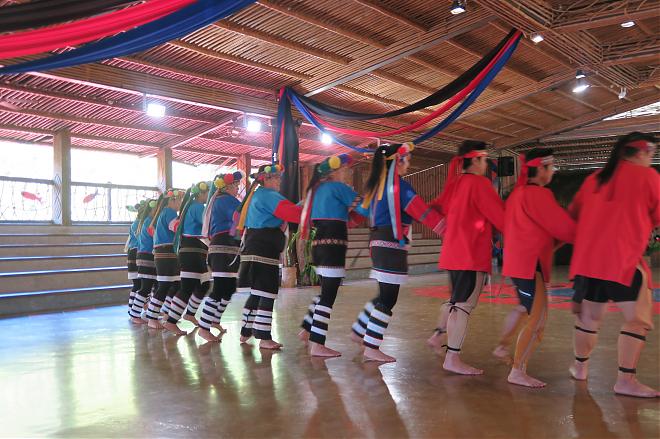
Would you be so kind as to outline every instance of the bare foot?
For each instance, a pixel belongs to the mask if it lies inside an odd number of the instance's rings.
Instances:
[[[396,362],[396,358],[395,358],[384,353],[378,349],[368,348],[370,347],[365,347],[363,355],[363,361],[368,362],[368,361],[381,362]]]
[[[219,330],[221,335],[226,333],[228,331],[219,324],[221,323],[217,323],[212,325],[212,328],[215,328]]]
[[[210,330],[207,330],[203,328],[199,328],[198,335],[205,340],[211,342],[220,342],[221,338],[216,336],[212,334]]]
[[[634,375],[630,375],[626,376],[619,376],[615,385],[614,386],[614,391],[616,394],[636,397],[645,398],[653,398],[658,397],[660,393],[654,389],[639,382]]]
[[[458,354],[453,352],[448,352],[445,358],[443,365],[444,370],[458,374],[465,375],[481,375],[484,373],[483,370],[472,367],[463,362]]]
[[[431,337],[426,341],[427,345],[431,347],[435,352],[439,354],[443,354],[446,352],[447,340],[447,336],[446,332],[442,333],[435,331]]]
[[[191,315],[187,313],[185,314],[184,314],[182,318],[192,323],[196,326],[199,326],[199,324],[197,320],[194,315]]]
[[[364,347],[363,345],[363,341],[362,337],[361,337],[354,332],[351,332],[350,335],[350,339],[353,343],[357,344],[362,347]]]
[[[153,319],[149,319],[148,322],[148,327],[152,329],[156,329],[160,330],[164,329],[163,325],[157,320]]]
[[[275,340],[261,340],[259,344],[259,348],[261,349],[274,350],[279,350],[283,345],[274,341]]]
[[[166,321],[162,323],[163,328],[168,331],[178,336],[179,335],[187,335],[187,332],[180,329],[176,324],[172,323]]]
[[[541,388],[546,386],[547,384],[528,375],[523,371],[519,369],[512,368],[511,372],[508,376],[507,381],[512,384],[528,387],[535,388]]]
[[[341,356],[341,353],[337,351],[318,343],[312,342],[310,344],[310,355],[313,357],[337,357]]]
[[[297,335],[300,340],[304,343],[307,344],[309,340],[309,335],[310,335],[308,331],[304,329],[302,329]]]
[[[507,364],[512,364],[513,360],[507,347],[502,345],[499,345],[493,350],[492,355],[499,360]]]
[[[588,375],[588,364],[585,362],[581,362],[575,361],[573,365],[568,369],[573,379],[580,381],[586,380]]]
[[[130,320],[131,323],[138,325],[142,325],[146,323],[141,317],[131,317]]]

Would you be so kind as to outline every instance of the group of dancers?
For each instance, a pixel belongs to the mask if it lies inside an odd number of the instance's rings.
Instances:
[[[278,193],[282,168],[279,164],[260,166],[242,201],[237,198],[239,184],[244,177],[240,172],[216,176],[213,182],[201,182],[186,191],[170,189],[157,199],[141,202],[127,242],[129,278],[134,280],[129,299],[129,313],[133,322],[183,335],[176,323],[183,318],[198,326],[201,338],[217,342],[225,331],[219,323],[236,289],[251,293],[243,307],[240,341],[247,344],[253,336],[261,349],[279,349],[283,346],[271,336],[274,304],[278,294],[280,256],[285,247],[287,224],[299,224],[301,239],[312,239],[312,262],[320,279],[320,294],[310,303],[298,337],[308,345],[311,356],[334,357],[342,355],[325,344],[338,291],[344,277],[349,228],[367,220],[370,230],[371,277],[378,282],[378,295],[364,305],[352,327],[351,339],[363,347],[364,361],[391,362],[396,359],[380,350],[402,285],[406,282],[412,220],[423,224],[444,239],[438,266],[449,273],[451,298],[441,306],[438,325],[427,343],[444,356],[443,369],[462,375],[480,375],[484,371],[464,363],[460,356],[467,332],[468,322],[492,270],[492,240],[495,229],[503,233],[504,257],[502,275],[512,279],[520,302],[506,318],[499,343],[492,354],[512,364],[508,382],[529,387],[544,387],[545,383],[526,374],[529,358],[542,339],[548,311],[547,286],[550,280],[554,250],[566,243],[574,244],[569,276],[574,280],[573,312],[576,316],[574,338],[575,360],[569,371],[575,380],[587,380],[590,354],[594,349],[607,301],[615,302],[625,318],[618,341],[619,373],[613,390],[620,394],[642,397],[657,397],[659,392],[637,381],[634,373],[648,332],[653,326],[650,270],[642,258],[651,230],[660,224],[660,176],[650,165],[657,146],[655,137],[636,131],[618,139],[604,168],[588,176],[567,211],[562,208],[547,187],[555,171],[552,148],[534,148],[521,155],[519,180],[504,204],[486,176],[489,172],[487,143],[479,141],[464,141],[451,161],[442,193],[427,205],[404,178],[414,149],[413,144],[381,144],[374,152],[370,172],[362,196],[342,181],[353,160],[346,154],[330,157],[316,165],[303,202],[295,204]],[[220,331],[219,337],[210,332],[213,327]]]

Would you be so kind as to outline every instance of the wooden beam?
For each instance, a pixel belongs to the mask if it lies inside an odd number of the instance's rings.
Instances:
[[[388,17],[397,21],[420,32],[426,32],[427,30],[424,26],[408,18],[401,14],[399,14],[388,9],[382,5],[382,2],[371,0],[353,0],[357,3],[368,8]]]
[[[215,130],[225,126],[230,123],[234,120],[236,116],[232,114],[221,119],[215,124],[210,126],[206,126],[198,128],[187,133],[181,138],[176,139],[169,142],[163,145],[164,148],[168,148],[172,149],[177,148],[189,142],[194,139],[202,136]]]
[[[589,103],[584,100],[579,98],[573,94],[565,92],[566,91],[560,90],[555,90],[554,92],[559,95],[566,98],[578,103],[579,104],[589,108],[592,110],[597,111],[601,111],[603,110],[599,107],[595,105]]]
[[[311,96],[372,72],[382,67],[427,49],[449,39],[478,28],[492,20],[492,15],[482,10],[478,10],[473,13],[436,26],[424,34],[405,37],[384,49],[373,51],[352,61],[347,66],[329,66],[324,70],[323,74],[302,83],[302,87],[311,90],[306,96]]]
[[[512,138],[516,137],[515,135],[510,133],[497,130],[480,125],[468,122],[464,120],[460,120],[455,122],[455,123],[473,128],[486,132]]]
[[[70,137],[85,140],[105,142],[139,146],[157,148],[159,145],[155,143],[135,140],[93,135],[78,133],[74,133],[70,133]],[[36,134],[41,134],[50,136],[54,135],[55,131],[31,127],[27,127],[8,124],[0,124],[0,129],[4,130]]]
[[[625,21],[638,21],[647,19],[660,17],[660,6],[657,1],[621,1],[615,2],[608,8],[597,12],[585,14],[583,11],[577,11],[565,14],[563,18],[552,22],[551,27],[555,30],[563,32],[573,32],[604,27],[619,24]]]
[[[333,33],[362,43],[366,45],[382,49],[387,46],[382,41],[368,37],[357,32],[354,32],[329,23],[326,20],[320,19],[312,15],[300,11],[299,9],[285,6],[274,3],[270,0],[258,0],[257,4],[286,16],[291,17]]]
[[[658,131],[660,126],[660,116],[651,115],[653,116],[644,116],[601,121],[554,136],[547,137],[541,140],[545,142],[566,141],[574,141],[577,139],[590,139],[594,138],[618,136],[626,134],[632,131],[651,132]]]
[[[238,64],[289,77],[301,80],[312,78],[310,77],[312,76],[292,70],[274,66],[265,63],[248,60],[237,56],[222,53],[186,42],[177,40],[166,43],[166,44],[183,49],[194,52],[207,57]]]
[[[212,24],[214,27],[243,35],[266,43],[276,45],[283,48],[301,53],[337,64],[345,66],[349,64],[351,60],[349,58],[342,56],[323,50],[318,49],[299,43],[295,42],[257,30],[226,21],[222,21]]]
[[[563,114],[535,104],[522,100],[516,103],[518,103],[527,106],[536,110],[553,116],[563,120],[571,120],[571,118]]]
[[[403,86],[426,94],[431,94],[438,90],[437,89],[423,85],[391,73],[379,70],[370,72],[371,75]]]
[[[612,115],[632,110],[639,107],[657,102],[660,98],[660,92],[656,92],[634,102],[620,103],[604,110],[590,113],[554,125],[539,133],[535,133],[532,135],[528,135],[511,140],[504,143],[496,144],[497,148],[508,148],[535,141],[543,138],[547,136],[581,127],[601,120]]]
[[[494,117],[498,117],[509,121],[535,129],[540,130],[544,129],[539,125],[534,123],[516,116],[511,115],[506,113],[501,110],[498,110],[491,113]]]

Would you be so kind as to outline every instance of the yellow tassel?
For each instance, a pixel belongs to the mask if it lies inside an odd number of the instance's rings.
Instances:
[[[385,187],[386,180],[387,174],[387,168],[388,167],[384,166],[379,179],[378,194],[378,201],[382,200]]]
[[[239,219],[238,226],[237,224],[237,229],[241,231],[245,229],[245,223],[247,214],[251,200],[256,189],[256,186],[251,189],[251,190],[241,212]]]

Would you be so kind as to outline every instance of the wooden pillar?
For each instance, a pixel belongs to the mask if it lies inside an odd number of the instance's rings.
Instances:
[[[251,172],[251,157],[249,153],[247,153],[240,156],[237,160],[236,165],[238,170],[244,174],[244,178],[239,186],[239,190],[238,194],[240,198],[245,197],[249,183],[248,179]]]
[[[158,188],[164,192],[173,187],[172,155],[172,151],[170,147],[166,147],[159,150],[157,154],[158,178]]]
[[[53,143],[54,173],[53,178],[54,182],[53,201],[53,223],[60,225],[71,225],[71,139],[69,130],[65,128],[56,132],[54,135]]]

